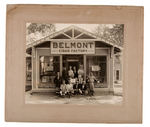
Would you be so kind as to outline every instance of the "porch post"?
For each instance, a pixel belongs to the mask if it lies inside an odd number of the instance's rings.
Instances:
[[[107,61],[107,73],[106,71],[107,75],[107,79],[106,77],[107,82],[106,80],[107,86],[107,88],[110,88],[110,49],[108,50]]]
[[[36,47],[32,46],[32,90],[35,89],[36,89],[36,59],[35,48]]]
[[[40,57],[38,54],[38,50],[36,50],[35,60],[36,62],[36,66],[35,64],[36,68],[36,87],[38,90],[38,86],[40,82],[40,61],[39,57]]]
[[[109,91],[112,93],[114,93],[114,47],[111,47],[110,61],[110,86]]]
[[[120,57],[120,73],[119,71],[120,75],[119,73],[119,79],[121,82],[122,84],[122,76],[123,72],[122,74],[123,67],[122,58],[122,52],[121,50]]]
[[[84,79],[86,82],[86,55],[83,55],[84,59],[83,63],[84,65]]]
[[[62,76],[62,70],[63,64],[62,66],[63,62],[62,59],[63,61],[62,56],[61,54],[60,56],[60,76]]]

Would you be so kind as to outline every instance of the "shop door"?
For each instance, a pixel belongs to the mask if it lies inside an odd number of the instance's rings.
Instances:
[[[64,66],[67,70],[68,71],[70,66],[71,66],[73,70],[73,66],[74,68],[75,66],[78,71],[80,65],[83,65],[83,55],[63,55],[63,68]]]
[[[68,66],[67,69],[69,70],[70,65],[72,68],[75,67],[76,67],[77,71],[79,68],[79,61],[75,61],[77,60],[70,62],[68,62]]]

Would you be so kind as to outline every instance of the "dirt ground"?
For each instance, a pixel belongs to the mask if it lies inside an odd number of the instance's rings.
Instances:
[[[31,96],[29,92],[26,92],[26,94],[25,99],[27,104],[77,104],[81,105],[88,104],[118,104],[120,105],[122,103],[123,97],[119,95],[97,95],[93,96],[77,95],[73,96],[69,98],[70,97],[64,97],[64,98],[56,96],[57,95],[51,95],[47,93],[35,93],[32,95]]]
[[[103,94],[99,95],[100,94],[95,94],[95,96],[76,95],[70,98],[68,97],[64,97],[66,98],[59,97],[54,94],[46,93],[35,93],[31,95],[30,92],[31,91],[25,92],[25,103],[30,104],[77,104],[81,105],[88,104],[117,104],[118,105],[122,104],[123,98],[123,91],[122,84],[117,83],[119,84],[114,84],[114,95],[107,94]]]

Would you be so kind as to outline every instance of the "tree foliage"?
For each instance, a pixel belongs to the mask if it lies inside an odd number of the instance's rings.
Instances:
[[[122,24],[115,24],[113,25],[100,25],[96,28],[95,32],[96,36],[102,39],[102,40],[116,44],[120,46],[123,46],[124,32],[124,25]]]
[[[26,33],[26,39],[27,43],[30,43],[37,40],[49,35],[50,34],[56,31],[54,30],[56,29],[54,24],[47,24],[33,23],[28,23],[26,29],[27,30]]]

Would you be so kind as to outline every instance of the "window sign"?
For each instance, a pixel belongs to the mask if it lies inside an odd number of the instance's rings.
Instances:
[[[98,65],[93,65],[92,67],[92,71],[100,71],[100,66]]]

